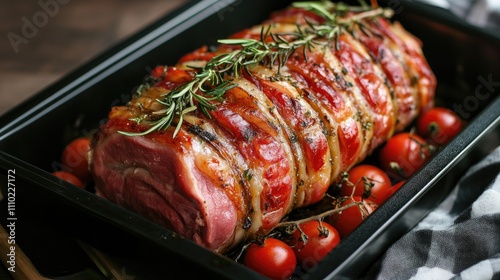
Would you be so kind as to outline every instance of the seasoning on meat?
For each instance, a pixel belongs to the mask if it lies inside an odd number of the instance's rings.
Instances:
[[[420,112],[432,107],[436,80],[421,50],[421,42],[409,33],[399,23],[391,23],[385,16],[388,11],[380,8],[359,11],[340,4],[322,2],[313,7],[301,4],[274,13],[265,22],[232,35],[211,52],[205,46],[182,57],[176,65],[157,67],[151,74],[146,85],[127,105],[112,108],[108,120],[94,137],[90,157],[97,194],[140,214],[211,250],[223,253],[253,235],[269,232],[293,209],[314,204],[322,199],[330,185],[337,182],[340,174],[362,160],[397,131],[404,129]]]

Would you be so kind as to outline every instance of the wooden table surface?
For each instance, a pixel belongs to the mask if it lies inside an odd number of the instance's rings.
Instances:
[[[109,0],[105,1],[95,0],[80,1],[58,0],[22,1],[0,0],[0,116],[29,97],[34,95],[62,77],[69,72],[87,62],[110,47],[189,1],[190,0],[151,0],[147,1],[131,0]],[[0,279],[10,279],[9,274],[4,263],[0,265]],[[20,272],[15,272],[14,277],[21,276]],[[23,255],[16,254],[19,260]]]
[[[130,0],[121,1],[117,0],[100,1],[96,0],[79,1],[59,0],[23,1],[0,0],[0,116],[4,113],[27,98],[35,94],[60,78],[73,69],[92,59],[93,57],[172,10],[187,2],[189,0],[152,0],[148,1]]]

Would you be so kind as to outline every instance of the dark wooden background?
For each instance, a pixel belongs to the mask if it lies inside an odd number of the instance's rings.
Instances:
[[[106,1],[94,0],[81,1],[55,0],[26,1],[0,0],[0,115],[57,80],[73,69],[90,60],[98,54],[157,19],[183,4],[189,0],[152,0],[148,1],[130,0],[110,0]]]
[[[42,90],[74,69],[89,61],[97,55],[178,7],[190,0],[151,0],[147,1],[133,0],[89,0],[85,1],[69,0],[0,0],[0,117],[10,109]],[[0,279],[11,279],[4,263],[0,265]]]

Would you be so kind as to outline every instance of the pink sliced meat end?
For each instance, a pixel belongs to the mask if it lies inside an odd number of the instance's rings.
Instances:
[[[168,228],[174,229],[179,234],[215,251],[222,250],[233,241],[234,232],[237,224],[237,212],[232,202],[221,188],[196,165],[196,152],[201,149],[198,141],[193,141],[189,149],[183,149],[186,153],[178,153],[179,147],[169,147],[162,143],[158,143],[144,137],[130,137],[116,133],[108,136],[95,148],[92,168],[96,179],[96,189],[98,194],[141,215]]]

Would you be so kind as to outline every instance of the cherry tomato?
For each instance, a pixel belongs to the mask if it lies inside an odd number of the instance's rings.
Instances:
[[[281,240],[270,237],[264,240],[263,244],[252,243],[247,249],[244,258],[244,264],[248,267],[261,274],[272,279],[287,279],[291,277],[296,267],[297,262],[295,254],[291,247]]]
[[[91,175],[86,157],[86,155],[90,148],[89,143],[90,143],[89,139],[84,137],[80,137],[75,139],[66,145],[62,153],[61,161],[64,166],[64,171],[71,173],[77,177],[83,182],[87,182],[91,179]]]
[[[304,268],[309,269],[315,266],[334,248],[340,243],[340,236],[337,230],[333,226],[326,222],[320,222],[316,220],[301,223],[300,226],[301,232],[298,229],[293,232],[289,243],[296,254],[298,261]],[[308,238],[305,242],[303,238]]]
[[[53,175],[74,185],[79,188],[83,189],[85,188],[83,183],[79,178],[72,174],[64,171],[56,171],[51,173],[53,174]]]
[[[422,114],[417,121],[417,133],[430,142],[436,145],[443,145],[447,143],[457,135],[461,130],[463,125],[462,121],[458,115],[449,109],[441,107],[434,107]]]
[[[393,195],[405,182],[406,184],[406,180],[403,180],[398,182],[394,184],[393,184],[390,190],[390,194],[389,196]]]
[[[381,149],[379,155],[382,168],[391,176],[395,178],[406,179],[413,175],[418,170],[428,161],[432,154],[433,146],[428,144],[423,138],[416,134],[406,132],[402,132],[391,137]]]
[[[369,199],[378,205],[380,205],[390,196],[392,183],[387,173],[377,166],[366,164],[362,164],[354,167],[346,173],[350,176],[343,181],[340,191],[340,196],[349,196],[354,195]],[[353,193],[353,188],[355,189]]]
[[[341,239],[346,237],[357,227],[361,224],[363,220],[371,214],[377,207],[375,203],[368,199],[365,199],[360,196],[352,196],[354,197],[349,197],[341,203],[340,207],[345,207],[353,204],[353,205],[342,211],[331,216],[328,221],[332,226],[336,228],[340,235]]]

